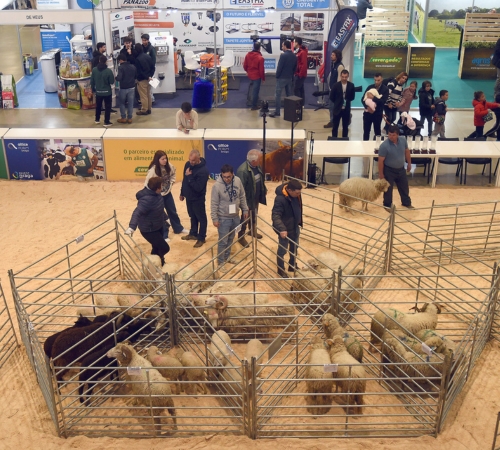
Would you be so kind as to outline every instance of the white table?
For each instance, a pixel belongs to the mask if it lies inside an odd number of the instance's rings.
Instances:
[[[263,129],[205,129],[204,139],[208,140],[215,139],[238,140],[260,140],[263,135]],[[291,134],[290,130],[282,129],[266,129],[266,139],[279,139],[290,140]],[[306,131],[303,129],[296,129],[294,131],[294,141],[304,140],[306,137]]]
[[[130,138],[135,140],[139,139],[144,140],[152,139],[181,140],[185,139],[189,140],[198,139],[202,139],[204,135],[204,129],[190,130],[189,133],[185,133],[176,129],[142,129],[144,130],[132,129],[117,128],[113,129],[105,129],[104,138],[107,139],[126,139]]]

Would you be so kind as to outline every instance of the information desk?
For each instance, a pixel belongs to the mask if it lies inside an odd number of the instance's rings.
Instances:
[[[231,164],[235,171],[246,159],[247,152],[252,149],[263,150],[263,129],[237,129],[232,130],[222,129],[206,129],[204,137],[204,151],[211,178],[216,179],[223,164]],[[305,143],[306,133],[304,129],[294,129],[293,154],[291,148],[291,130],[266,129],[266,151],[265,168],[266,178],[273,180],[281,180],[283,171],[288,175],[304,179],[305,161],[307,157],[307,151]],[[292,172],[290,172],[290,157],[294,158],[292,164]]]
[[[2,142],[3,136],[10,130],[7,128],[0,128],[0,179],[7,179],[9,178],[8,173],[7,162],[6,164],[5,150],[3,144],[3,140]]]
[[[156,150],[162,150],[166,152],[170,163],[176,167],[176,180],[180,182],[183,178],[183,168],[188,159],[191,150],[199,150],[203,157],[203,148],[202,141],[204,130],[192,130],[187,134],[175,129],[119,129],[107,129],[103,139],[107,174],[107,179],[115,181],[124,180],[135,180],[145,177]]]
[[[88,179],[90,174],[96,179],[106,179],[102,148],[102,136],[106,130],[101,128],[61,129],[29,128],[20,128],[18,129],[10,129],[3,137],[3,143],[9,171],[9,178],[19,180],[42,180],[46,179],[57,180],[64,176],[82,176]],[[99,159],[95,170],[89,172],[89,166],[94,155]]]

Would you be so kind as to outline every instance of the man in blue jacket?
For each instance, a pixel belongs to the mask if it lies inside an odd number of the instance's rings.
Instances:
[[[285,265],[284,258],[288,250],[290,254],[288,272],[294,272],[298,269],[296,262],[296,258],[300,232],[299,225],[301,228],[303,224],[302,215],[302,207],[301,192],[302,186],[300,182],[292,179],[287,184],[279,185],[276,189],[276,195],[272,212],[272,219],[273,227],[277,234],[279,240],[277,254],[277,271],[278,275],[284,278],[289,278],[284,269]]]
[[[282,47],[283,53],[281,54],[276,72],[275,112],[269,114],[270,117],[280,117],[281,101],[281,94],[284,87],[286,96],[292,95],[293,79],[297,66],[297,58],[291,49],[291,42],[287,40],[283,42]]]
[[[167,217],[164,211],[164,205],[161,193],[162,177],[153,177],[148,181],[148,185],[136,194],[138,203],[133,213],[129,224],[129,228],[124,232],[131,237],[138,226],[140,233],[152,246],[151,254],[160,256],[162,266],[165,262],[164,256],[170,251],[170,247],[163,237],[163,227]]]
[[[205,207],[206,191],[209,175],[205,159],[201,158],[198,150],[192,150],[189,155],[189,160],[184,167],[184,177],[182,183],[180,195],[180,201],[186,200],[187,211],[191,221],[190,233],[180,239],[184,240],[196,240],[194,247],[197,248],[201,247],[205,242],[207,227],[207,216]]]

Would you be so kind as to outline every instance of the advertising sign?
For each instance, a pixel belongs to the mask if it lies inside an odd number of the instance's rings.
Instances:
[[[303,10],[320,9],[328,9],[330,5],[330,0],[277,0],[277,9],[293,9],[297,10],[299,9]]]
[[[1,139],[0,141],[0,178],[6,179],[10,178],[8,176],[8,171],[7,171],[5,155],[3,145]]]
[[[256,149],[261,151],[263,146],[262,140],[204,140],[205,157],[210,175],[210,179],[217,179],[220,175],[220,169],[225,163],[233,166],[235,172],[240,165],[246,160],[246,156],[249,150]],[[281,180],[283,169],[286,174],[290,174],[290,156],[292,152],[290,141],[285,141],[270,139],[266,139],[266,151],[265,170],[267,178],[274,181]],[[293,176],[299,178],[303,178],[304,168],[304,140],[294,142],[293,148]]]
[[[50,50],[56,48],[60,48],[64,54],[72,51],[71,46],[69,40],[72,38],[70,25],[64,24],[47,25],[54,28],[48,30],[46,29],[40,29],[42,51]]]
[[[491,64],[491,54],[493,53],[493,49],[489,48],[467,48],[463,47],[459,74],[460,78],[465,79],[470,79],[495,80],[497,77],[497,70],[495,66]]]
[[[407,47],[400,48],[394,47],[365,47],[364,58],[365,56],[364,67],[364,78],[373,77],[378,72],[382,73],[382,77],[392,77],[396,74],[401,72],[406,71],[407,63],[408,51]]]
[[[134,22],[134,11],[112,11],[110,14],[112,41],[112,49],[113,55],[116,59],[120,51],[124,45],[123,41],[125,37],[129,37],[135,41]]]
[[[409,55],[408,66],[408,75],[412,78],[421,78],[428,79],[432,78],[435,58],[435,46],[432,44],[410,44],[408,51]]]
[[[6,139],[5,142],[7,162],[8,162],[10,179],[19,180],[58,180],[62,178],[80,176],[87,178],[90,174],[97,179],[106,179],[105,175],[101,139],[74,139],[68,140],[64,139],[43,139],[39,140],[33,139]],[[97,167],[92,171],[93,159],[97,157]]]
[[[68,0],[37,0],[36,3],[36,9],[40,10],[59,9],[67,10],[68,8]]]
[[[125,180],[133,180],[145,178],[149,165],[153,159],[154,153],[158,150],[162,150],[166,152],[170,162],[177,170],[176,175],[177,181],[183,180],[183,168],[189,157],[190,150],[198,150],[202,155],[202,143],[201,139],[168,140],[166,139],[104,139],[104,147],[107,175],[107,179],[112,181]]]

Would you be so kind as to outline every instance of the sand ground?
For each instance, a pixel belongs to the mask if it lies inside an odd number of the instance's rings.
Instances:
[[[178,449],[258,448],[262,450],[274,449],[278,446],[285,449],[318,449],[332,446],[338,449],[439,449],[491,449],[496,417],[500,407],[500,394],[498,368],[500,345],[496,342],[489,342],[474,370],[471,379],[449,415],[442,432],[437,438],[425,437],[414,439],[353,439],[345,440],[323,439],[274,439],[253,441],[245,437],[212,434],[207,436],[166,440],[154,439],[139,440],[77,437],[64,439],[58,437],[24,350],[21,346],[0,371],[0,449],[99,449],[106,448],[110,450],[128,448],[153,450],[168,447]],[[141,187],[139,183],[121,182],[13,182],[0,180],[0,207],[3,213],[0,217],[0,228],[2,236],[0,264],[0,275],[11,313],[15,315],[7,273],[8,269],[19,270],[109,217],[116,210],[119,220],[126,226],[135,205],[135,194]],[[434,189],[426,188],[412,188],[410,193],[416,206],[430,206],[433,199],[437,203],[466,202],[498,200],[500,192],[498,188],[449,188],[445,186]],[[191,249],[192,242],[181,241],[179,236],[173,236],[169,258],[187,262],[196,256],[196,250]],[[185,204],[176,202],[184,227],[189,225]],[[216,243],[217,233],[209,220],[207,243]],[[269,206],[261,208],[260,214],[270,219],[273,195],[270,194]],[[178,195],[179,184],[174,187],[174,194]],[[270,192],[274,192],[274,183],[270,183]],[[137,232],[137,241],[144,244]]]

